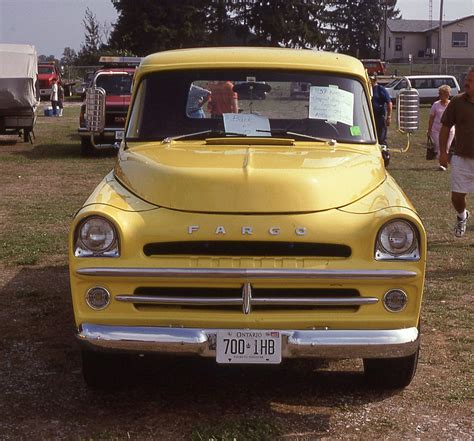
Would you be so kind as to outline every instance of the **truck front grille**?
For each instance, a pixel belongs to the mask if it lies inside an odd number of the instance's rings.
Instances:
[[[115,106],[111,107],[106,107],[106,119],[105,123],[106,127],[115,127],[122,128],[125,126],[125,122],[127,115],[128,110],[128,106]]]
[[[361,297],[359,291],[355,289],[326,288],[255,288],[248,282],[238,288],[195,287],[141,287],[136,289],[133,295],[120,295],[115,297],[117,301],[132,303],[139,310],[161,309],[163,308],[220,310],[235,311],[242,310],[246,315],[252,311],[281,310],[337,310],[349,312],[356,312],[361,305],[377,303],[377,298]]]
[[[223,256],[250,256],[273,257],[299,256],[339,258],[348,258],[351,254],[351,248],[345,245],[335,244],[295,242],[241,241],[188,241],[186,242],[174,242],[152,243],[146,244],[143,249],[145,256],[180,255]]]

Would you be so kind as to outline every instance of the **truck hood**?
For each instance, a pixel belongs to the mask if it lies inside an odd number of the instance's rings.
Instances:
[[[279,213],[320,211],[347,205],[365,196],[385,180],[386,174],[377,146],[361,146],[357,148],[341,145],[334,147],[320,144],[304,146],[263,145],[259,146],[232,145],[210,145],[200,142],[174,142],[162,145],[136,144],[131,148],[120,151],[115,170],[116,178],[131,191],[144,200],[159,206],[182,211],[232,213]]]

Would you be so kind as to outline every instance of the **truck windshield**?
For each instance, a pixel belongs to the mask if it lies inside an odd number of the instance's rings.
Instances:
[[[96,86],[103,88],[108,95],[131,95],[132,75],[130,74],[99,74],[96,79]]]
[[[194,139],[201,137],[233,135],[291,137],[291,132],[309,136],[353,143],[375,143],[375,136],[370,113],[370,104],[362,83],[356,78],[328,73],[287,71],[281,70],[195,70],[151,73],[141,80],[135,97],[127,130],[127,140],[158,140],[195,133]]]
[[[54,68],[51,66],[39,66],[38,69],[38,73],[41,74],[53,74],[54,72]]]

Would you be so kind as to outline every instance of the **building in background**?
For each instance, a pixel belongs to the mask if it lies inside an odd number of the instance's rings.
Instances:
[[[387,28],[385,33],[383,28],[380,37],[381,57],[387,61],[396,62],[408,62],[411,54],[412,61],[419,63],[425,61],[439,61],[439,24],[429,20],[416,20],[392,19],[387,21]],[[443,23],[441,56],[444,61],[451,64],[474,64],[474,14],[452,21],[447,21]],[[386,34],[387,42],[383,41]]]

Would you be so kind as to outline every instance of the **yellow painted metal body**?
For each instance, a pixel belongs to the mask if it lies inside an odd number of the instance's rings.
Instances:
[[[106,176],[76,215],[70,233],[70,277],[76,324],[87,323],[118,325],[213,328],[307,329],[397,329],[415,327],[419,324],[426,258],[426,236],[419,217],[408,199],[384,168],[378,145],[340,144],[330,146],[323,142],[232,139],[221,139],[211,141],[131,142],[121,147],[115,169]],[[317,310],[272,309],[244,314],[241,309],[216,311],[211,308],[151,307],[140,308],[113,300],[117,295],[132,294],[139,287],[205,287],[238,288],[248,281],[256,288],[349,288],[358,290],[362,296],[378,297],[379,303],[344,311],[328,308]],[[171,51],[148,56],[136,72],[135,86],[146,73],[163,70],[248,66],[273,69],[294,69],[342,73],[360,78],[369,96],[370,88],[362,64],[349,56],[316,52],[272,49],[231,48]],[[156,268],[260,268],[370,270],[402,269],[415,272],[416,276],[406,280],[347,280],[222,279],[216,280],[159,278],[95,277],[78,275],[76,270],[93,267]],[[192,240],[272,241],[335,243],[348,245],[353,250],[349,258],[216,256],[146,256],[142,248],[149,243],[189,241]],[[90,215],[104,216],[116,226],[120,242],[120,258],[77,258],[73,252],[76,226]],[[416,261],[375,261],[374,254],[376,236],[381,226],[391,219],[406,219],[418,229],[421,258]],[[85,302],[85,292],[95,286],[105,287],[112,295],[112,303],[103,311],[93,311]],[[388,289],[404,289],[410,301],[404,311],[393,314],[384,308],[381,299]],[[278,227],[280,234],[276,237],[269,235],[269,228]],[[306,234],[303,238],[294,232],[299,228],[306,228]],[[252,235],[242,234],[242,227],[252,227]],[[200,227],[190,234],[189,226]]]

